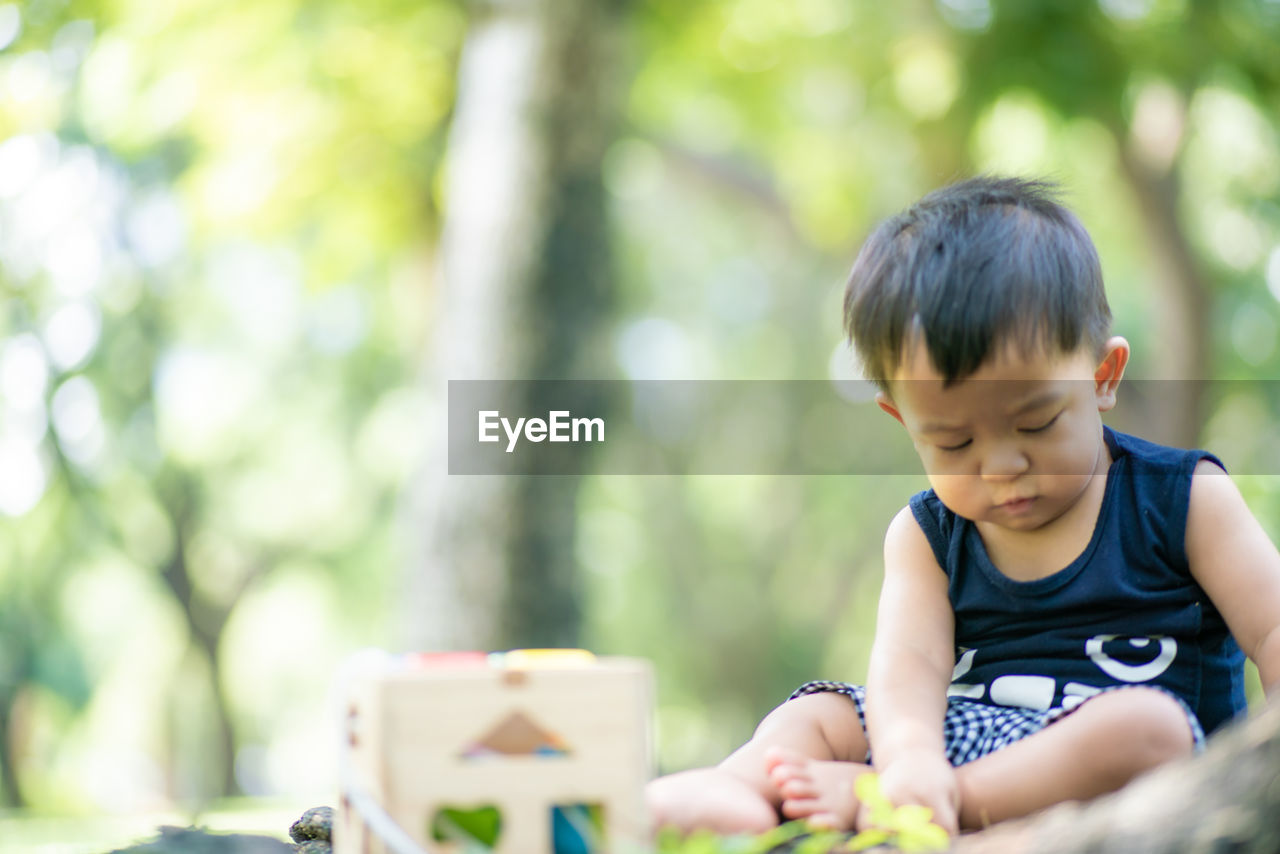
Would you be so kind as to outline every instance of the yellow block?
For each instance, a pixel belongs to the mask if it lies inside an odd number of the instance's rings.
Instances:
[[[582,649],[517,649],[506,652],[502,657],[501,664],[508,668],[531,669],[558,669],[588,666],[594,663],[596,659],[593,653]]]

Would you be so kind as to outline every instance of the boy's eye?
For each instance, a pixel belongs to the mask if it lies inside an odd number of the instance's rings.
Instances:
[[[949,446],[938,445],[939,450],[947,452],[956,452],[962,450],[972,443],[971,439],[958,444]]]
[[[1025,428],[1021,428],[1021,432],[1028,433],[1038,433],[1046,430],[1053,426],[1058,419],[1061,413],[1056,414],[1045,423],[1037,427]]]

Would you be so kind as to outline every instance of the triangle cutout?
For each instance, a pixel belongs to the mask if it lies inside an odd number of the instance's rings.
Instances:
[[[555,733],[539,725],[523,712],[517,711],[507,716],[462,752],[461,757],[471,759],[497,755],[512,756],[564,756],[570,752],[564,741]]]

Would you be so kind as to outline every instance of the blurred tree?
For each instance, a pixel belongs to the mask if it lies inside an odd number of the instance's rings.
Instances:
[[[356,634],[362,644],[381,642],[395,495],[416,457],[417,398],[409,367],[420,344],[421,255],[436,226],[430,186],[451,94],[450,66],[463,21],[452,2],[392,3],[345,5],[171,5],[161,21],[144,8],[99,3],[0,5],[0,358],[0,513],[0,551],[22,615],[0,611],[0,634],[9,638],[0,700],[6,797],[74,807],[86,796],[126,809],[167,794],[193,806],[245,788],[268,790],[266,761],[240,748],[309,737],[289,719],[313,720],[334,665]],[[261,608],[283,588],[285,607]],[[51,728],[75,731],[75,738],[49,738]]]
[[[40,584],[27,584],[6,590],[0,612],[0,640],[4,647],[0,680],[0,794],[6,807],[20,808],[28,805],[20,768],[24,761],[39,760],[32,754],[32,730],[40,725],[37,718],[41,700],[52,699],[71,713],[79,712],[89,700],[90,687],[82,654],[67,635],[57,616],[56,603],[50,600],[57,592],[58,572],[54,564],[49,566],[28,565],[25,569],[40,578]],[[75,549],[75,544],[66,543],[68,550]]]
[[[556,380],[573,395],[571,380],[602,378],[614,273],[601,173],[603,156],[614,134],[624,69],[617,61],[620,3],[591,0],[476,3],[459,70],[458,95],[450,134],[434,360],[429,370],[443,414],[445,380]],[[423,557],[411,570],[406,629],[413,644],[421,647],[499,649],[520,646],[574,646],[580,643],[581,583],[574,548],[580,472],[547,472],[547,477],[448,477],[446,442],[438,441],[423,483]],[[516,383],[512,409],[528,416],[552,409],[543,382]],[[583,410],[593,401],[578,395]],[[603,415],[598,400],[591,414]]]

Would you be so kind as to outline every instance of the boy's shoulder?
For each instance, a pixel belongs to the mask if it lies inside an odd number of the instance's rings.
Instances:
[[[1160,444],[1135,435],[1125,433],[1104,425],[1104,437],[1113,460],[1113,466],[1118,463],[1129,466],[1134,472],[1179,474],[1192,472],[1201,460],[1210,460],[1225,470],[1225,466],[1213,453],[1202,449],[1187,449]]]
[[[913,494],[908,502],[908,507],[916,521],[937,554],[945,552],[947,543],[951,538],[958,524],[964,520],[944,505],[932,487]]]

